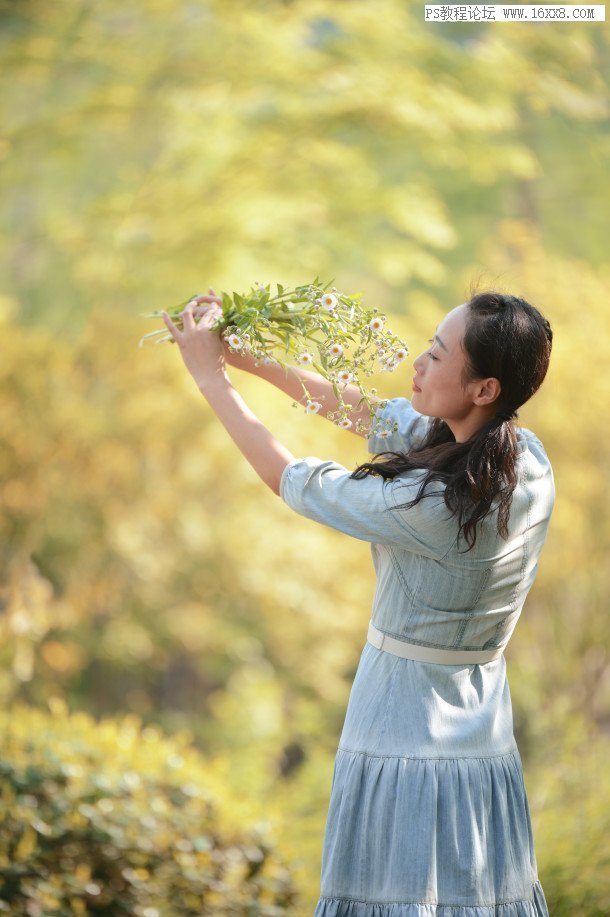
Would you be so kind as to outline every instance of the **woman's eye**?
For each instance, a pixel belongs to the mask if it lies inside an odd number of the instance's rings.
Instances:
[[[433,360],[438,360],[438,359],[435,355],[430,352],[428,352],[428,356]],[[434,340],[430,338],[429,342],[430,344],[434,344]]]

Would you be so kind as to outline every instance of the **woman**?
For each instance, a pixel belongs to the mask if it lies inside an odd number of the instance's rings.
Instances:
[[[549,914],[538,876],[521,760],[513,732],[511,701],[503,653],[535,576],[554,501],[553,474],[543,446],[531,431],[513,426],[516,410],[534,394],[547,374],[552,342],[551,325],[525,300],[494,292],[479,293],[445,315],[426,351],[415,360],[412,400],[396,396],[376,412],[398,421],[398,430],[385,440],[371,435],[368,448],[377,458],[351,473],[337,462],[311,457],[296,460],[251,413],[225,375],[225,359],[268,379],[299,400],[301,376],[313,397],[325,396],[325,409],[335,410],[332,387],[313,372],[267,365],[257,368],[225,353],[220,335],[209,330],[220,311],[213,292],[185,308],[181,333],[164,313],[164,319],[202,393],[261,478],[296,512],[369,543],[378,580],[369,630],[352,688],[335,763],[322,859],[321,892],[314,917],[530,917]],[[344,400],[353,406],[352,420],[366,417],[366,409],[356,410],[359,390],[348,387]]]

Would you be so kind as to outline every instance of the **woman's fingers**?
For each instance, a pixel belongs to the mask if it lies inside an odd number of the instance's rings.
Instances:
[[[202,303],[215,303],[219,305],[222,303],[222,298],[216,295],[214,289],[210,287],[208,294],[195,296],[191,300],[197,304]]]
[[[162,316],[165,324],[176,343],[183,342],[185,333],[195,330],[202,321],[196,322],[195,317],[201,320],[205,317],[204,327],[211,326],[218,316],[222,315],[221,300],[214,292],[213,288],[209,288],[209,294],[200,296],[194,296],[180,313],[182,321],[183,331],[180,331],[167,312],[162,311]]]
[[[203,304],[216,305],[221,305],[221,301],[218,297],[208,296],[201,296],[192,301],[197,305]]]
[[[176,343],[182,335],[174,323],[169,316],[167,312],[162,311],[162,316],[165,324],[173,338]]]
[[[217,314],[221,314],[222,310],[219,303],[215,302],[211,302],[207,303],[194,303],[194,309],[195,313],[202,313],[213,312]]]
[[[195,324],[193,314],[193,310],[195,306],[195,300],[191,300],[182,311],[181,314],[183,322],[183,326],[185,331],[191,330],[195,328]]]

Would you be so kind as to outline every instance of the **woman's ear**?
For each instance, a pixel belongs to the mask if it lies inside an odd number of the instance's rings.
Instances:
[[[499,398],[501,391],[501,385],[498,379],[494,377],[490,377],[478,381],[477,387],[473,396],[473,402],[479,406],[488,406]]]

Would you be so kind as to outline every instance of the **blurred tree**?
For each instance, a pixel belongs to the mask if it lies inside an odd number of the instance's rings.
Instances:
[[[6,267],[2,285],[19,299],[23,317],[45,322],[66,335],[92,305],[136,311],[182,299],[210,281],[229,288],[244,286],[244,278],[299,280],[311,274],[334,275],[338,265],[353,276],[356,289],[366,277],[372,294],[391,305],[408,289],[426,288],[442,300],[455,294],[453,272],[469,262],[480,240],[494,235],[502,218],[527,218],[539,223],[545,247],[599,263],[605,258],[604,233],[607,195],[608,33],[603,29],[564,24],[476,27],[469,37],[451,25],[430,27],[417,5],[381,0],[377,3],[281,2],[140,2],[121,9],[111,0],[93,5],[3,4],[3,168],[0,188],[5,202],[0,241]],[[587,212],[577,234],[570,215]]]
[[[176,302],[212,283],[219,289],[243,289],[257,279],[301,282],[319,274],[391,312],[394,327],[418,354],[442,313],[465,298],[472,278],[522,294],[548,316],[556,334],[548,383],[519,416],[543,440],[555,468],[558,501],[539,575],[507,654],[519,744],[534,788],[532,803],[550,900],[561,914],[598,914],[607,906],[597,877],[607,875],[606,821],[595,821],[585,844],[577,794],[589,819],[597,796],[594,775],[609,738],[607,438],[602,431],[607,400],[608,31],[576,25],[437,27],[424,24],[421,7],[397,2],[182,2],[68,4],[0,0],[1,35],[0,316],[4,345],[0,369],[0,630],[0,698],[42,704],[52,692],[97,715],[129,711],[172,730],[188,726],[222,782],[239,789],[244,804],[272,819],[302,887],[313,903],[336,738],[365,634],[374,582],[367,546],[293,516],[260,482],[207,409],[170,348],[137,350],[137,339],[152,327],[136,313]],[[296,455],[332,456],[351,468],[364,457],[364,441],[287,409],[284,397],[231,370],[248,403]],[[381,395],[409,394],[408,369],[380,382]],[[573,762],[581,747],[582,775]]]

